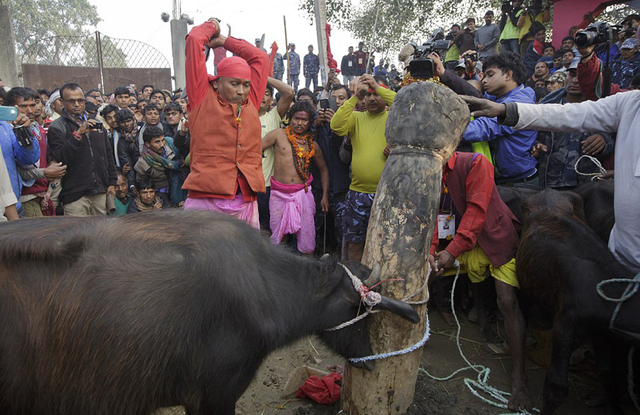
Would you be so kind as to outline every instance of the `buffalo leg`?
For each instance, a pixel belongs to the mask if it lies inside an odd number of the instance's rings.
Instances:
[[[599,378],[603,384],[607,406],[607,414],[623,414],[619,401],[620,394],[619,390],[626,390],[625,382],[620,382],[620,379],[626,379],[624,369],[627,361],[628,349],[619,345],[616,348],[612,343],[621,341],[605,334],[600,336],[595,336],[593,340],[593,344],[596,360],[596,367]]]
[[[554,324],[552,332],[553,336],[552,351],[549,369],[545,378],[543,393],[544,402],[541,415],[552,415],[561,404],[565,401],[568,394],[568,373],[569,363],[572,351],[573,321],[567,314],[557,319]]]
[[[495,284],[499,310],[503,315],[506,334],[512,360],[511,393],[508,404],[509,410],[518,410],[522,408],[530,410],[532,405],[527,385],[525,366],[525,356],[524,352],[525,344],[525,322],[517,300],[515,288],[499,280],[495,280]]]

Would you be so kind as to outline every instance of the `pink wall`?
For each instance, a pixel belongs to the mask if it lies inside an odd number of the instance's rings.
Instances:
[[[569,30],[572,26],[577,25],[581,28],[587,27],[588,23],[584,19],[584,15],[589,12],[594,11],[595,17],[607,6],[611,4],[622,3],[625,1],[615,1],[589,0],[558,0],[554,2],[553,36],[552,43],[556,48],[560,47],[562,39],[569,35]]]

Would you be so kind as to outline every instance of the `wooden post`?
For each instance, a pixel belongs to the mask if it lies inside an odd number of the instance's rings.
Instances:
[[[286,58],[287,64],[287,84],[291,86],[291,78],[289,73],[290,69],[290,64],[289,45],[287,35],[287,33],[286,16],[283,16],[284,29],[285,39],[285,49],[287,56],[287,60]]]
[[[314,0],[314,9],[318,47],[318,55],[320,67],[320,85],[325,85],[327,77],[328,71],[327,43],[326,34],[326,4],[325,0]]]
[[[384,168],[372,208],[362,262],[371,267],[375,264],[381,265],[381,278],[403,278],[405,282],[391,282],[382,284],[382,294],[399,300],[416,292],[424,285],[429,267],[427,257],[433,233],[439,200],[443,165],[454,152],[470,120],[470,115],[466,104],[448,88],[433,83],[425,82],[408,85],[399,91],[391,108],[385,133],[392,150]],[[405,414],[412,403],[422,349],[409,354],[376,361],[374,371],[359,370],[347,364],[342,391],[342,407],[348,415],[391,414]],[[426,304],[416,309],[422,317],[419,324],[413,325],[390,313],[380,313],[368,318],[372,350],[376,353],[390,352],[410,347],[425,335]],[[428,299],[426,290],[410,300],[415,301]]]

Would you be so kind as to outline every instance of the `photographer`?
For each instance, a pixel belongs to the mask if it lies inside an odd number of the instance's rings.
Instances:
[[[444,39],[451,41],[450,46],[445,56],[444,63],[447,69],[454,69],[458,63],[460,55],[460,49],[454,41],[458,35],[460,31],[460,26],[457,24],[453,24],[449,32]]]
[[[466,28],[460,33],[455,37],[454,42],[458,47],[461,54],[463,54],[467,51],[471,50],[475,50],[475,46],[474,42],[475,36],[475,18],[468,18],[465,22]]]
[[[17,137],[14,131],[14,127],[23,127],[25,132],[29,130],[30,122],[28,117],[24,114],[19,114],[17,118],[11,123],[0,121],[0,148],[5,163],[16,200],[19,199],[22,189],[22,179],[18,173],[18,165],[27,168],[36,164],[40,157],[40,150],[37,139],[33,138],[28,143],[19,132]],[[18,213],[23,213],[22,206],[18,200],[15,206]]]
[[[62,179],[62,190],[59,197],[64,206],[64,215],[77,216],[106,215],[107,194],[115,195],[115,186],[117,182],[117,173],[113,154],[107,134],[102,125],[95,120],[88,119],[85,109],[85,96],[79,85],[69,82],[61,87],[60,92],[63,102],[62,116],[51,123],[48,134],[48,146],[49,158],[67,165],[66,175]]]
[[[517,26],[520,30],[519,39],[520,37],[520,51],[523,56],[534,39],[536,32],[531,30],[532,25],[536,22],[543,25],[551,20],[550,10],[550,6],[548,3],[543,9],[542,0],[532,0],[530,6],[525,8],[518,18]]]
[[[478,62],[478,54],[475,50],[471,50],[464,52],[461,56],[461,60],[464,60],[464,65],[465,67],[463,75],[463,79],[468,80],[474,79],[472,80],[480,81],[480,73],[482,68],[482,64]]]
[[[504,52],[509,51],[520,55],[519,38],[520,40],[520,29],[517,25],[522,8],[521,9],[522,1],[520,0],[514,0],[511,2],[507,1],[502,4],[500,26],[501,31],[500,42],[502,46],[502,51]]]
[[[599,99],[602,95],[603,87],[603,76],[604,62],[599,59],[595,52],[596,45],[603,42],[595,42],[595,44],[585,45],[578,48],[579,52],[581,56],[578,68],[578,80],[582,93],[586,99],[594,101]],[[595,37],[594,42],[599,38],[606,37],[606,33],[608,29],[608,25],[599,25],[601,26],[590,25],[584,32],[590,31],[599,33]],[[610,94],[612,95],[625,90],[613,82],[610,87]]]

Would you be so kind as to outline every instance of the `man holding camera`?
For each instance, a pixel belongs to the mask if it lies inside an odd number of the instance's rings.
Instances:
[[[458,47],[461,54],[463,54],[466,52],[475,48],[474,40],[475,36],[475,18],[468,18],[465,22],[466,28],[460,33],[455,38],[454,42]]]
[[[533,41],[536,33],[531,31],[531,27],[535,21],[543,25],[551,20],[549,3],[543,8],[541,0],[532,0],[530,6],[525,8],[518,16],[517,26],[519,29],[520,52],[523,56]]]
[[[101,123],[87,117],[85,110],[85,95],[80,86],[74,83],[67,83],[60,88],[63,105],[62,116],[51,123],[48,133],[48,148],[49,158],[62,163],[67,166],[66,174],[62,179],[62,189],[59,197],[64,206],[65,215],[74,216],[107,215],[107,193],[115,198],[115,187],[117,183],[117,172],[111,146],[106,132]]]
[[[507,51],[520,54],[519,40],[520,38],[520,28],[517,26],[519,17],[522,10],[521,6],[523,1],[519,0],[514,0],[510,2],[508,0],[502,4],[501,13],[502,11],[500,25],[501,33],[500,40],[503,52]]]

